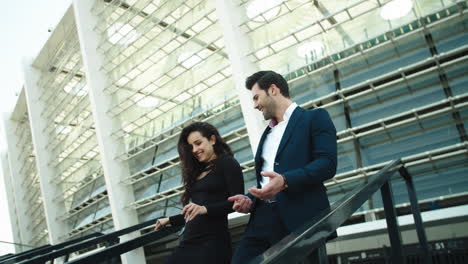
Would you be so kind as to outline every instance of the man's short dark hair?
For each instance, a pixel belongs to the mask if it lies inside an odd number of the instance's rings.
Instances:
[[[246,88],[250,91],[256,82],[262,90],[265,90],[268,95],[268,88],[272,85],[270,84],[275,84],[279,88],[282,95],[289,98],[289,87],[287,81],[283,77],[283,76],[273,71],[260,71],[253,74],[246,79]]]

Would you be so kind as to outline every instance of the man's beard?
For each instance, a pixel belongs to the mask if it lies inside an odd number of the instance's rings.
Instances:
[[[269,119],[273,118],[273,114],[271,114],[266,108],[265,111],[262,112],[263,115],[265,120],[271,120]]]

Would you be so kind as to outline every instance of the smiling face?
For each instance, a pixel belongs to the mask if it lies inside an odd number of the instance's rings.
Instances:
[[[252,93],[252,97],[254,105],[254,108],[262,112],[263,115],[265,120],[269,120],[275,116],[276,104],[275,100],[274,99],[267,91],[260,88],[257,82],[252,87],[251,91]],[[270,87],[269,90],[273,90]]]
[[[216,142],[214,135],[209,139],[205,137],[198,131],[192,131],[187,138],[187,142],[192,148],[192,153],[196,159],[200,162],[207,162],[216,159],[216,154],[214,150],[214,145]]]

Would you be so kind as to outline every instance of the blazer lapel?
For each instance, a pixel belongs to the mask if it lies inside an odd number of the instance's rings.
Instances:
[[[260,139],[257,149],[255,157],[255,160],[256,162],[261,160],[261,157],[263,149],[263,145],[265,141],[266,137],[271,129],[269,126],[267,126],[264,131]]]
[[[257,185],[260,185],[260,179],[261,181],[260,175],[261,169],[263,165],[262,154],[263,149],[263,145],[265,141],[266,137],[271,129],[269,126],[267,126],[262,135],[259,142],[256,153],[255,158],[255,165],[257,180]]]
[[[288,122],[288,124],[286,128],[284,133],[277,151],[276,156],[278,156],[284,148],[286,144],[292,135],[295,127],[299,121],[301,116],[305,110],[299,107],[297,107],[293,112]]]

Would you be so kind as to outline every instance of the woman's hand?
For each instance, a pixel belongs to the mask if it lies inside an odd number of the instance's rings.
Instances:
[[[201,206],[193,203],[189,203],[183,208],[182,213],[184,216],[184,217],[187,222],[192,220],[198,215],[202,215],[207,214],[207,210],[205,206]]]
[[[157,231],[163,228],[169,224],[169,218],[159,218],[156,222],[156,224],[154,230]]]

